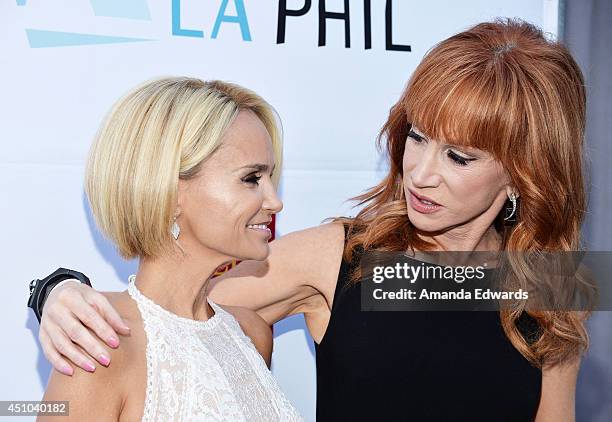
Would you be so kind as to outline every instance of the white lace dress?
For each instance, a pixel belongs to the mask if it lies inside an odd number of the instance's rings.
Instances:
[[[128,292],[136,302],[143,319],[146,334],[147,386],[143,421],[303,421],[299,415],[283,394],[261,356],[255,348],[250,338],[246,336],[233,316],[208,299],[215,315],[205,321],[198,321],[180,317],[166,310],[146,297],[136,288],[134,275],[129,281]]]

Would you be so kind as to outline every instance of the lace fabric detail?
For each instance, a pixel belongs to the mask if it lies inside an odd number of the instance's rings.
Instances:
[[[131,276],[127,292],[135,301],[142,316],[147,340],[146,352],[147,368],[147,389],[142,421],[299,421],[303,420],[284,395],[249,337],[245,335],[235,318],[212,301],[207,299],[216,314],[204,322],[180,317],[164,309],[142,294],[135,285],[135,277]]]

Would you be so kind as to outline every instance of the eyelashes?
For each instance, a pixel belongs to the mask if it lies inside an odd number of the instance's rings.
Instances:
[[[409,130],[408,135],[408,136],[419,143],[425,139],[412,130]]]
[[[240,179],[243,183],[246,183],[254,186],[259,185],[259,182],[265,174],[263,174],[259,171],[257,171],[249,174],[245,176]],[[269,177],[272,181],[274,175],[274,171],[273,171],[269,173]]]
[[[477,160],[474,158],[470,158],[464,157],[449,149],[446,155],[456,164],[462,166],[467,166],[469,162]],[[426,140],[424,137],[411,130],[410,129],[407,136],[417,143],[421,143]]]
[[[467,165],[469,161],[473,161],[475,159],[469,159],[460,156],[453,151],[452,150],[448,150],[447,154],[449,158],[459,165],[463,166]]]
[[[258,176],[255,174],[251,174],[246,177],[242,179],[242,181],[249,184],[258,185],[260,180],[262,176]]]

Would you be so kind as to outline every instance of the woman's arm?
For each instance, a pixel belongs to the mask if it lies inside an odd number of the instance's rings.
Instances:
[[[344,241],[344,229],[340,223],[331,223],[289,234],[270,243],[271,253],[265,261],[245,261],[222,276],[211,280],[210,297],[217,303],[245,307],[255,311],[270,324],[290,315],[302,312],[314,315],[313,321],[320,321],[316,314],[321,311],[329,312],[342,256]],[[88,355],[98,357],[106,350],[97,336],[113,348],[119,345],[118,334],[129,335],[129,329],[105,297],[88,286],[75,282],[71,282],[52,290],[45,305],[39,333],[39,339],[46,357],[58,371],[69,375],[72,370],[66,359],[83,368],[94,363]],[[80,345],[86,353],[74,345]]]
[[[551,367],[544,367],[542,371],[542,389],[540,403],[536,417],[535,422],[575,422],[575,395],[577,378],[580,364],[580,358],[575,358],[574,360]]]
[[[265,261],[244,261],[230,271],[212,280],[209,292],[210,297],[218,303],[245,307],[255,311],[271,325],[288,316],[303,312],[305,308],[322,296],[330,306],[342,257],[344,242],[344,230],[341,224],[332,223],[292,233],[270,243],[270,255]]]

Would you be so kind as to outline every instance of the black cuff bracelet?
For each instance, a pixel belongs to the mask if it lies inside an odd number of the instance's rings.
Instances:
[[[39,322],[41,321],[43,307],[49,293],[52,289],[54,287],[62,281],[69,279],[76,279],[85,284],[91,287],[91,283],[88,277],[80,272],[63,268],[58,268],[55,272],[42,279],[36,279],[31,281],[29,286],[30,294],[28,302],[28,306],[33,310]]]

